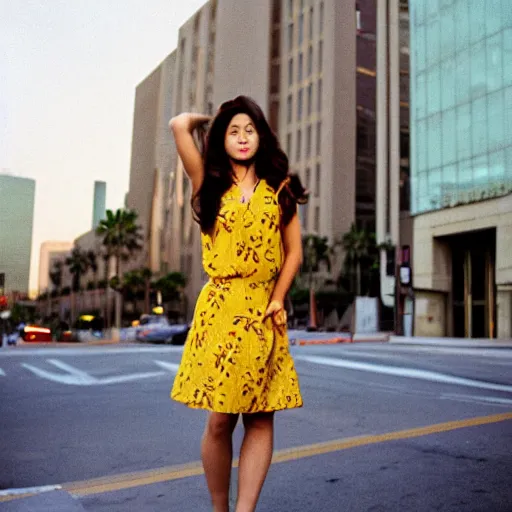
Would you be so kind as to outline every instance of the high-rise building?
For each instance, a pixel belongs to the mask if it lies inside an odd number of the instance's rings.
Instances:
[[[105,218],[106,206],[106,182],[100,181],[95,181],[94,184],[93,214],[92,223],[92,229],[94,230],[99,224],[101,220]]]
[[[1,173],[0,178],[0,273],[5,274],[5,293],[15,292],[28,293],[29,289],[30,266],[34,209],[35,183],[33,179],[17,177]]]
[[[413,279],[416,297],[416,334],[470,337],[512,337],[512,10],[509,0],[489,0],[485,2],[410,0],[411,30],[411,206],[414,217],[414,264]]]

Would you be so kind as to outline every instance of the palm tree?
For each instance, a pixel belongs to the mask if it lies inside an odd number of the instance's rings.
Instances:
[[[97,255],[95,251],[89,250],[86,254],[86,258],[87,268],[91,270],[93,274],[94,286],[94,309],[99,308],[98,293],[98,266]]]
[[[329,271],[331,266],[330,257],[330,250],[327,238],[314,235],[307,235],[303,237],[304,253],[304,258],[303,267],[308,271],[308,283],[310,298],[310,305],[309,326],[312,330],[317,328],[317,318],[315,293],[313,283],[313,273],[319,270],[320,263],[325,263]]]
[[[52,311],[53,307],[51,306],[52,302],[51,296],[54,291],[57,296],[59,293],[62,285],[63,263],[61,260],[56,260],[53,264],[51,269],[49,273],[49,277],[52,283],[53,287],[52,293],[48,289],[48,295],[50,307],[49,315]]]
[[[105,219],[101,220],[96,230],[96,234],[102,238],[102,243],[105,249],[106,254],[114,258],[115,264],[116,277],[121,280],[121,262],[129,260],[134,254],[142,249],[141,243],[143,238],[141,232],[141,228],[136,222],[137,218],[137,214],[134,210],[118,209],[114,212],[111,210],[107,210]],[[115,324],[118,329],[121,323],[121,296],[119,292],[116,295],[116,315]]]
[[[79,292],[81,288],[81,278],[85,273],[87,269],[87,264],[86,253],[81,250],[79,246],[75,246],[72,250],[70,255],[66,258],[65,262],[69,269],[69,271],[72,276],[71,299],[71,323],[73,323],[76,315],[75,306],[76,292]]]
[[[361,262],[370,258],[376,249],[375,235],[364,230],[359,230],[355,224],[352,224],[349,232],[345,233],[339,243],[343,248],[345,252],[345,267],[353,274],[355,268],[356,284],[356,295],[361,296]]]

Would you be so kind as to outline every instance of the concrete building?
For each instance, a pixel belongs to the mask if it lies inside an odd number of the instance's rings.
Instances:
[[[33,179],[18,177],[6,174],[0,174],[0,273],[5,274],[5,291],[8,295],[13,292],[28,294],[29,288],[30,267],[34,210],[35,187],[36,183]]]
[[[99,224],[101,220],[105,218],[106,208],[106,182],[100,181],[95,181],[94,184],[93,214],[92,219],[92,229],[94,230]]]
[[[168,174],[172,167],[172,142],[169,135],[167,124],[172,114],[172,81],[175,77],[174,69],[175,63],[175,52],[173,52],[145,79],[136,87],[133,127],[129,190],[126,199],[126,207],[137,211],[139,223],[143,228],[145,250],[129,263],[130,268],[148,267],[155,272],[159,272],[165,260],[165,241],[163,237],[164,209],[164,198],[167,193],[169,178]]]
[[[411,204],[414,217],[414,240],[415,334],[420,335],[503,338],[512,337],[512,14],[508,0],[474,2],[411,0]]]
[[[40,253],[39,264],[38,293],[41,294],[52,290],[53,286],[50,279],[50,273],[55,262],[64,260],[74,246],[73,242],[59,241],[46,241],[41,244]]]

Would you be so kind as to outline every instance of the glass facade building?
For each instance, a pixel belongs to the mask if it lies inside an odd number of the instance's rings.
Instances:
[[[14,291],[28,293],[29,289],[30,264],[31,258],[33,220],[34,214],[35,181],[31,179],[5,175],[0,175],[0,273],[5,273],[5,291],[10,292]]]
[[[411,41],[410,50],[411,122],[411,211],[416,214],[497,197],[512,193],[512,0],[409,0]]]

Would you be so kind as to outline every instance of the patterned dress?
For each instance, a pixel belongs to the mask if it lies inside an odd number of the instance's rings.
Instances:
[[[197,300],[194,317],[170,397],[191,407],[224,413],[243,413],[266,412],[303,406],[297,375],[289,349],[286,326],[277,327],[271,318],[263,319],[284,259],[280,228],[280,210],[276,193],[265,181],[261,179],[249,201],[242,204],[241,190],[234,184],[223,196],[213,236],[202,233],[203,265],[209,277]]]

